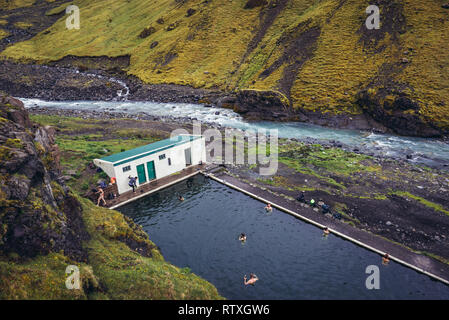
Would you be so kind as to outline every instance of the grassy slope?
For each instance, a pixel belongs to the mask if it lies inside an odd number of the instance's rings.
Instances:
[[[260,6],[250,10],[243,9],[245,1],[211,1],[193,0],[185,3],[168,0],[147,1],[139,0],[81,0],[76,3],[81,9],[81,29],[68,31],[65,27],[65,17],[61,18],[55,25],[30,40],[9,47],[1,54],[7,57],[26,60],[32,59],[42,62],[57,60],[67,55],[90,56],[114,56],[131,55],[131,65],[127,71],[149,83],[172,83],[229,90],[251,88],[263,90],[278,90],[291,97],[293,107],[337,113],[343,112],[356,113],[362,112],[355,104],[355,94],[375,79],[381,66],[388,64],[399,64],[405,56],[411,61],[401,71],[389,74],[389,80],[405,84],[411,88],[408,94],[421,103],[420,114],[442,127],[449,127],[449,76],[447,72],[449,65],[449,11],[441,8],[442,0],[396,0],[402,5],[407,32],[400,34],[387,32],[369,49],[360,41],[361,35],[358,31],[367,17],[364,9],[372,2],[353,0],[340,1],[332,0],[298,0],[288,1],[286,6],[266,29],[253,51],[247,52],[247,47],[259,26]],[[284,71],[293,61],[284,61],[266,79],[258,76],[283,55],[285,50],[294,40],[283,41],[285,37],[295,39],[299,35],[296,27],[302,23],[308,24],[300,32],[317,27],[320,31],[315,51],[300,69],[289,92],[280,84]],[[381,12],[382,26],[388,29],[389,19],[396,20],[398,16],[388,17]],[[138,36],[147,27],[155,27],[155,32],[143,39]],[[190,7],[198,11],[191,16],[186,18],[186,12]],[[47,13],[56,13],[65,9],[63,5]],[[152,50],[149,45],[156,41],[158,45]],[[167,31],[169,25],[177,25],[175,29]],[[162,25],[156,21],[161,18],[165,21]],[[409,56],[403,53],[412,47]]]
[[[118,241],[117,237],[127,235],[135,238],[136,236],[119,212],[97,207],[89,201],[79,198],[83,207],[83,219],[92,238],[85,245],[89,253],[89,264],[74,262],[60,253],[52,253],[46,256],[41,256],[25,262],[19,261],[17,256],[11,255],[7,258],[0,255],[0,299],[221,299],[215,287],[206,281],[191,273],[188,268],[181,269],[166,262],[157,250],[153,249],[151,258],[144,257],[131,250],[122,242]],[[82,284],[82,290],[68,290],[65,286],[66,275],[65,270],[68,265],[74,265],[79,266]],[[145,239],[145,235],[137,234],[140,240]],[[143,240],[153,245],[149,240]]]

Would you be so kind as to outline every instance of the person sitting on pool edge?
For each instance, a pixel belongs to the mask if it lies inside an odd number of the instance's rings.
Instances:
[[[301,191],[301,192],[297,198],[296,200],[302,203],[306,203],[304,192],[305,191]]]
[[[245,242],[246,240],[247,239],[245,234],[243,233],[241,233],[240,237],[239,235],[239,239],[241,242]]]
[[[269,203],[268,203],[265,208],[265,209],[267,212],[271,212],[272,210],[271,204]]]
[[[244,279],[244,284],[247,285],[254,285],[255,283],[255,282],[259,280],[257,276],[255,274],[251,273],[250,275],[250,279],[248,280],[247,281],[247,277],[245,274]]]

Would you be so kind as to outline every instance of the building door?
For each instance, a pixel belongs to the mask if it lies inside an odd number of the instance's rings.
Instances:
[[[154,161],[149,161],[151,162],[147,162],[147,166],[148,176],[149,181],[156,179],[156,175],[155,170]]]
[[[146,177],[144,164],[143,164],[136,166],[137,171],[139,184],[142,184],[146,182]]]
[[[188,148],[184,150],[185,154],[185,156],[186,166],[190,166],[192,164],[191,157],[191,148]]]

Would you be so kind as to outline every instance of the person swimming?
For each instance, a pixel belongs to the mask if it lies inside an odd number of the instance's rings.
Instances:
[[[239,235],[239,239],[241,242],[245,242],[247,238],[245,234],[243,233],[241,233],[240,237]]]
[[[245,274],[244,279],[244,284],[247,285],[254,285],[255,283],[255,282],[259,280],[257,276],[255,274],[251,273],[250,275],[250,279],[248,280],[247,281],[247,277]]]
[[[265,208],[265,209],[267,212],[271,212],[272,211],[272,207],[270,203],[268,203]]]
[[[386,254],[382,257],[382,264],[387,265],[389,261],[389,257],[388,253],[384,253]]]
[[[329,227],[325,227],[323,230],[323,235],[326,236],[330,234],[330,232],[328,228]]]
[[[178,198],[179,200],[180,201],[184,201],[184,199],[180,194]]]

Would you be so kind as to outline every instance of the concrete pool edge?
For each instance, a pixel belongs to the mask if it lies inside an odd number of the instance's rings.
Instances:
[[[382,255],[388,252],[390,256],[390,259],[409,268],[426,275],[447,285],[449,285],[449,266],[437,260],[418,254],[398,245],[381,238],[373,234],[366,232],[372,238],[370,242],[374,242],[376,244],[368,244],[333,228],[329,226],[329,223],[324,224],[314,219],[305,216],[285,207],[285,206],[276,203],[276,200],[283,202],[286,200],[280,198],[273,201],[273,199],[267,199],[260,195],[261,192],[254,191],[249,191],[251,186],[231,176],[224,174],[228,180],[237,180],[241,185],[240,187],[233,183],[224,179],[220,179],[212,173],[200,172],[205,176],[210,178],[220,183],[245,194],[255,199],[265,203],[271,203],[272,206],[295,217],[320,228],[328,227],[331,233],[351,242],[366,249]],[[407,260],[416,260],[417,256],[422,259],[429,260],[426,262],[430,262],[430,269],[434,269],[433,272],[428,271],[410,262],[404,261],[404,256],[410,258]],[[402,251],[401,253],[402,259],[390,253],[393,251]],[[373,245],[382,243],[384,250],[376,248]],[[353,227],[353,233],[362,232],[364,231]],[[394,248],[394,250],[385,250],[385,247]],[[441,268],[439,272],[435,268]],[[243,185],[247,185],[246,189]],[[438,275],[434,273],[439,273]]]

